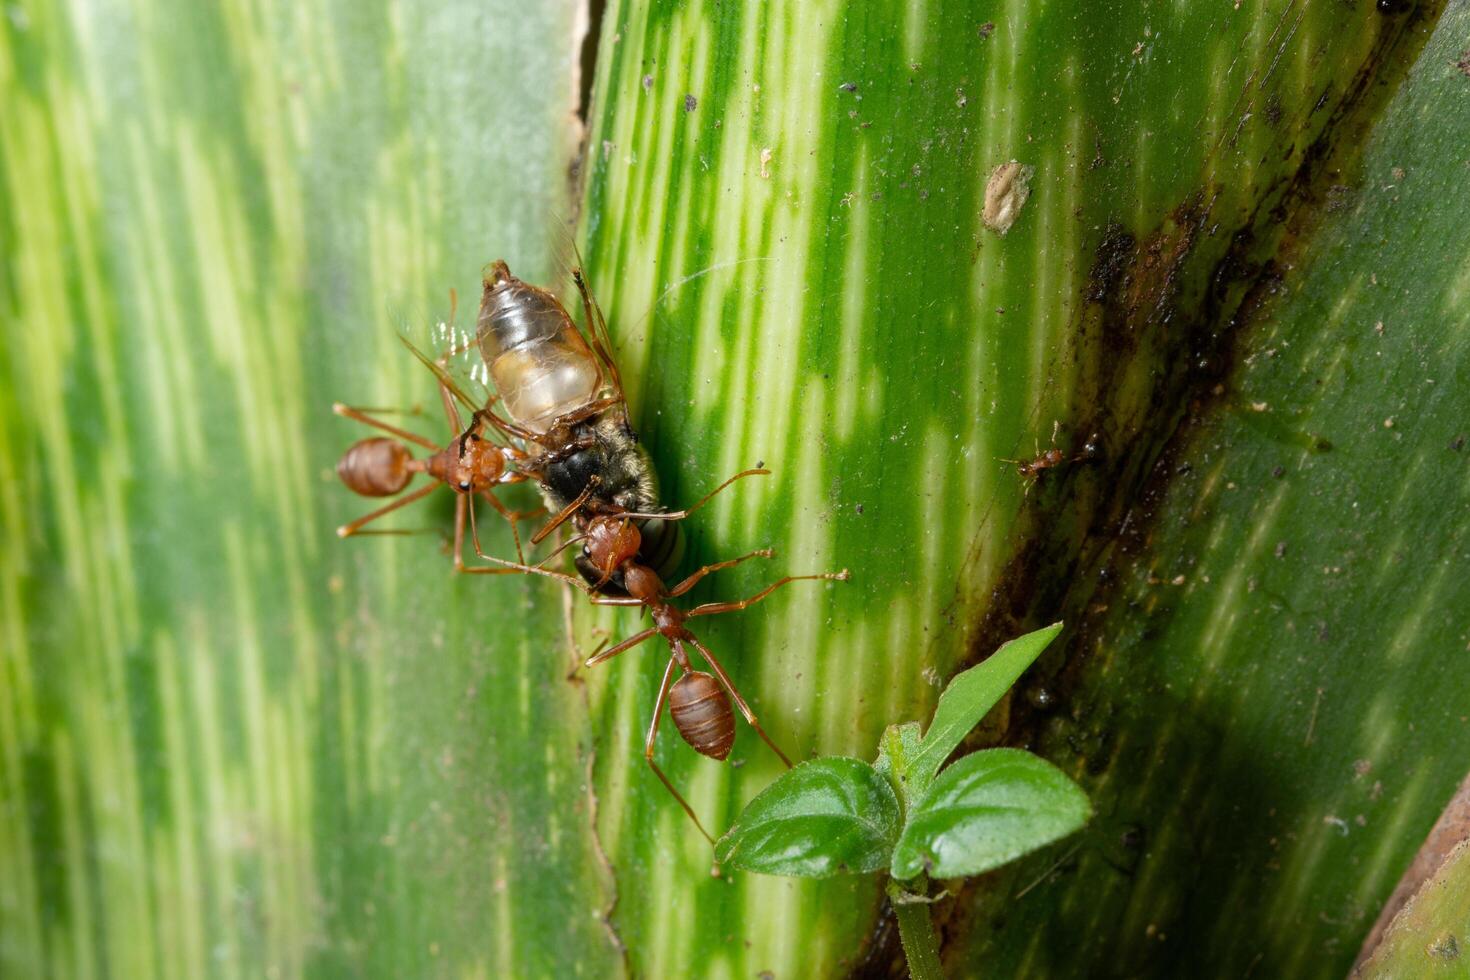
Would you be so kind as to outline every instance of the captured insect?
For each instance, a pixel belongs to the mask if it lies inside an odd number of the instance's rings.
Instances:
[[[414,473],[423,471],[458,490],[454,552],[456,570],[473,573],[546,575],[587,592],[595,604],[643,607],[655,624],[589,659],[587,667],[607,660],[661,634],[671,649],[645,743],[645,760],[706,838],[712,840],[691,807],[653,760],[655,740],[665,705],[682,738],[699,753],[723,762],[734,741],[734,707],[789,768],[791,762],[769,737],[717,658],[683,624],[691,618],[746,609],[788,583],[803,580],[847,580],[848,572],[783,577],[746,600],[703,604],[685,612],[671,604],[709,574],[773,552],[767,549],[702,567],[670,589],[663,582],[682,556],[680,522],[738,479],[770,472],[760,468],[738,472],[689,509],[669,512],[660,505],[654,468],[631,425],[606,323],[580,270],[572,270],[584,312],[585,335],[553,294],[515,278],[502,260],[487,266],[475,340],[497,393],[477,408],[445,367],[455,347],[434,361],[407,345],[436,376],[450,426],[461,435],[442,450],[361,410],[338,406],[338,412],[435,452],[416,460],[404,443],[377,436],[351,447],[337,468],[347,486],[367,496],[400,494]],[[569,522],[576,534],[536,565],[526,563],[516,534],[517,562],[486,555],[479,545],[473,497],[484,496],[513,526],[525,515],[506,509],[490,491],[497,486],[534,479],[554,516],[530,539],[533,546]],[[433,491],[434,485],[417,490],[343,528],[344,535]],[[574,562],[580,578],[545,565],[567,546],[583,544]],[[476,554],[489,566],[464,566],[462,552],[466,519]],[[714,674],[695,669],[688,647],[694,648]],[[471,410],[469,426],[462,430],[457,403]]]
[[[667,574],[681,559],[683,538],[676,524],[659,517],[657,480],[651,463],[629,421],[620,374],[612,356],[607,324],[579,268],[572,272],[580,296],[587,333],[583,334],[554,295],[514,277],[502,259],[486,267],[475,339],[509,419],[487,409],[485,414],[504,435],[519,440],[531,449],[528,463],[554,517],[531,539],[537,545],[574,514],[610,511],[635,512],[649,516],[640,519],[640,563]],[[625,595],[620,573],[601,582],[600,590]],[[598,576],[578,557],[577,568],[588,582],[598,581]]]
[[[654,745],[665,704],[683,740],[701,754],[722,761],[728,757],[734,739],[734,706],[787,767],[791,761],[770,739],[718,660],[684,625],[688,618],[742,610],[789,582],[804,580],[846,580],[848,572],[784,577],[745,601],[703,604],[685,612],[667,601],[685,594],[709,573],[773,553],[768,549],[702,567],[670,589],[662,580],[680,560],[683,537],[678,524],[738,479],[770,472],[761,468],[739,472],[687,510],[669,512],[659,503],[654,470],[632,427],[605,320],[580,269],[573,270],[588,333],[585,337],[552,294],[516,279],[502,260],[487,266],[476,338],[509,420],[486,408],[493,423],[505,434],[533,448],[528,464],[554,516],[531,540],[534,545],[568,521],[578,532],[562,546],[583,544],[574,562],[581,579],[545,567],[480,555],[500,568],[551,576],[590,594],[594,604],[643,607],[655,625],[588,659],[592,667],[661,634],[671,650],[645,742],[645,760],[706,838],[712,839],[688,803],[654,761]],[[714,674],[694,669],[687,647],[693,647]]]

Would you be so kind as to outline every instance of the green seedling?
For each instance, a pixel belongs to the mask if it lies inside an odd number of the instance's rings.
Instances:
[[[1091,807],[1083,790],[1058,768],[1027,751],[1003,747],[972,753],[945,767],[945,760],[1061,631],[1059,622],[1006,643],[987,660],[955,677],[944,691],[926,733],[917,722],[892,725],[884,732],[874,764],[845,757],[823,757],[796,765],[753,799],[716,847],[716,860],[728,867],[775,875],[821,877],[849,873],[888,873],[888,889],[913,977],[923,980],[940,977],[937,947],[929,914],[928,880],[961,878],[992,870],[1077,831],[1091,817]]]

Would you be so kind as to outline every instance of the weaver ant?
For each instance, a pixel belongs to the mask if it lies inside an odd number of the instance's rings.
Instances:
[[[405,339],[403,344],[439,378],[439,393],[454,439],[441,448],[426,438],[374,417],[386,412],[335,403],[334,413],[388,433],[395,438],[379,436],[362,439],[347,449],[335,468],[344,485],[359,495],[369,497],[397,497],[393,501],[336,529],[338,536],[408,533],[396,531],[363,531],[364,526],[427,496],[441,486],[448,486],[457,493],[453,554],[454,570],[464,573],[504,574],[503,570],[466,566],[462,558],[466,514],[474,531],[474,497],[486,499],[511,525],[518,557],[522,554],[517,522],[542,511],[522,512],[507,509],[492,492],[495,488],[531,480],[535,474],[524,467],[530,459],[522,450],[491,440],[481,413],[443,370]],[[404,495],[405,489],[417,472],[431,477],[434,482]],[[475,412],[469,428],[463,427],[456,400]],[[427,449],[431,455],[415,458],[408,443]],[[475,550],[480,551],[476,535]]]
[[[1099,437],[1095,434],[1088,439],[1081,452],[1069,457],[1059,448],[1055,444],[1060,425],[1060,421],[1054,421],[1052,436],[1052,444],[1046,451],[1038,451],[1034,457],[1027,460],[999,458],[999,461],[1015,464],[1019,476],[1027,481],[1026,495],[1039,479],[1044,471],[1068,462],[1089,462],[1098,458],[1101,453],[1099,442]]]
[[[772,558],[772,549],[761,549],[739,557],[703,566],[669,589],[655,570],[638,559],[643,541],[638,522],[644,520],[679,521],[692,514],[722,490],[743,477],[769,474],[764,468],[739,472],[687,510],[652,514],[618,510],[590,515],[583,511],[573,515],[580,532],[563,546],[583,541],[583,579],[551,569],[482,556],[502,568],[555,578],[588,593],[592,604],[610,606],[642,606],[652,617],[653,625],[590,657],[584,665],[591,667],[624,653],[658,634],[669,644],[670,657],[662,678],[644,748],[645,760],[708,841],[714,842],[697,815],[654,760],[654,746],[665,703],[681,737],[699,753],[721,762],[728,757],[734,738],[734,716],[730,700],[752,728],[789,769],[791,760],[769,737],[717,658],[684,624],[692,618],[744,610],[788,583],[805,580],[848,580],[848,571],[782,577],[748,598],[731,602],[710,602],[683,611],[667,601],[684,595],[706,576],[756,557]],[[599,594],[615,574],[620,576],[625,597]],[[695,648],[714,675],[694,669],[685,644]],[[676,666],[682,674],[674,681]]]

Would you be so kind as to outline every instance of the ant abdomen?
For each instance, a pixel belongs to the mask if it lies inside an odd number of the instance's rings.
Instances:
[[[413,472],[409,465],[412,458],[410,451],[401,442],[385,437],[374,437],[361,440],[350,447],[338,462],[336,472],[346,486],[360,496],[381,497],[396,495],[409,483]]]
[[[711,674],[692,670],[679,679],[669,691],[670,714],[679,732],[688,744],[703,755],[722,761],[729,755],[734,740],[734,718],[728,696]]]

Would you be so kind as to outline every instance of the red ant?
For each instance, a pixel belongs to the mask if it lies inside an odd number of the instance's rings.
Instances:
[[[655,740],[665,704],[681,737],[697,752],[721,762],[728,757],[734,738],[734,718],[730,700],[757,734],[788,767],[793,764],[762,728],[757,718],[713,653],[684,625],[688,619],[747,609],[787,583],[803,580],[848,580],[849,571],[783,577],[745,600],[706,603],[684,612],[667,601],[685,594],[709,573],[729,568],[755,557],[771,558],[772,549],[761,549],[736,558],[706,565],[669,589],[655,571],[637,560],[642,543],[638,520],[683,520],[732,483],[747,476],[768,474],[768,470],[752,469],[733,476],[686,511],[639,513],[617,509],[589,517],[584,510],[572,516],[581,532],[566,543],[584,542],[583,555],[589,567],[600,572],[601,580],[594,583],[544,567],[513,563],[489,556],[481,556],[504,568],[556,578],[588,593],[593,604],[611,606],[642,606],[651,614],[653,625],[590,657],[585,666],[596,666],[660,634],[672,651],[661,682],[645,744],[645,760],[706,838],[714,842],[689,804],[654,761]],[[620,574],[627,597],[597,594],[615,575]],[[693,668],[686,645],[694,647],[713,672],[713,676]],[[682,674],[674,681],[676,666]]]
[[[351,445],[338,462],[336,472],[344,484],[360,496],[385,497],[400,495],[416,473],[425,473],[435,481],[336,529],[340,537],[374,533],[393,534],[399,531],[362,531],[363,526],[424,497],[444,485],[457,492],[453,557],[455,570],[464,573],[506,574],[505,570],[466,566],[462,556],[466,515],[473,531],[474,523],[473,497],[482,497],[511,523],[518,557],[522,555],[517,522],[542,511],[520,512],[507,509],[492,493],[494,488],[533,479],[535,474],[515,467],[528,461],[527,455],[519,449],[490,440],[482,415],[445,373],[407,340],[403,341],[413,354],[438,375],[441,400],[452,431],[460,434],[442,449],[426,438],[373,417],[384,411],[357,408],[338,403],[332,407],[335,413],[388,433],[396,438],[370,437]],[[456,400],[477,413],[469,429],[463,429]],[[429,450],[431,455],[415,459],[406,442]]]
[[[1089,438],[1080,453],[1069,457],[1054,444],[1061,424],[1057,420],[1053,426],[1052,441],[1053,445],[1045,451],[1039,451],[1032,459],[1026,460],[1000,458],[998,460],[1014,464],[1019,475],[1027,481],[1026,495],[1040,477],[1043,471],[1070,462],[1087,462],[1095,460],[1100,454],[1099,440],[1096,434]]]

